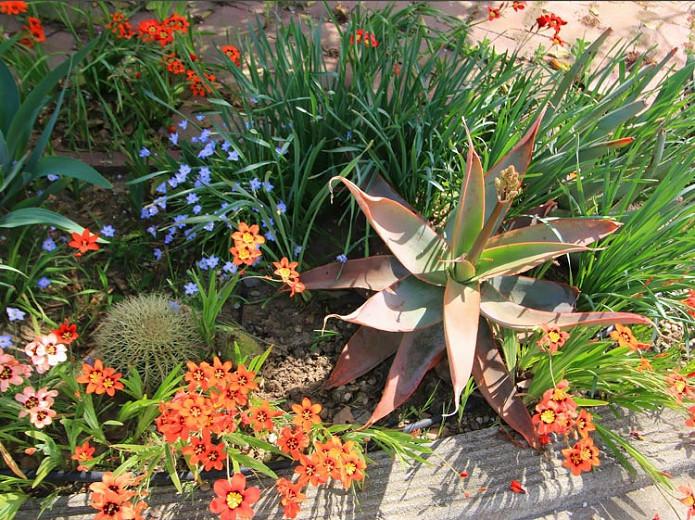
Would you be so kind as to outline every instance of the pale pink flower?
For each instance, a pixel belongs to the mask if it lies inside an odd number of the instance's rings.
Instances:
[[[20,363],[13,355],[1,353],[0,356],[0,392],[4,392],[12,385],[20,385],[31,373],[31,367]]]
[[[37,373],[42,374],[46,372],[50,369],[50,365],[48,363],[48,359],[44,356],[40,356],[38,353],[38,349],[41,344],[41,337],[37,337],[33,342],[28,343],[25,347],[25,354],[29,357],[37,372]]]
[[[56,413],[55,411],[49,408],[35,408],[29,411],[30,417],[30,422],[37,428],[42,428],[52,423],[53,417],[55,417]]]
[[[40,337],[40,342],[36,350],[37,355],[47,358],[47,361],[50,366],[55,366],[67,360],[67,347],[63,344],[59,343],[57,336],[53,333]]]
[[[33,411],[39,408],[47,409],[51,408],[54,402],[54,398],[59,394],[56,390],[52,390],[48,391],[46,386],[37,390],[30,386],[24,388],[22,392],[15,395],[15,400],[24,405],[24,408],[19,413],[20,418],[29,414]]]

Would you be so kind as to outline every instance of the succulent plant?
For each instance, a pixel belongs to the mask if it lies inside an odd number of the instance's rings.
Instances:
[[[457,410],[464,386],[472,374],[482,395],[505,421],[535,447],[538,443],[528,410],[516,392],[516,388],[494,339],[493,324],[519,330],[531,330],[545,326],[564,329],[576,326],[620,323],[647,324],[652,322],[640,315],[621,312],[573,312],[577,291],[566,284],[520,276],[525,271],[566,253],[587,251],[589,244],[619,229],[620,223],[607,218],[557,218],[499,233],[504,217],[518,194],[532,155],[535,137],[543,117],[542,113],[514,148],[485,173],[469,138],[465,173],[457,206],[450,212],[443,237],[380,177],[375,177],[366,192],[342,176],[331,179],[345,184],[372,226],[393,253],[322,266],[303,273],[302,280],[308,289],[362,288],[377,291],[363,305],[348,315],[330,315],[361,326],[345,346],[326,385],[330,388],[342,385],[365,373],[395,353],[383,394],[367,424],[371,424],[393,411],[415,391],[425,374],[447,355]]]
[[[143,381],[145,389],[152,390],[164,379],[177,364],[190,360],[196,360],[207,354],[199,335],[194,316],[189,308],[178,304],[161,294],[146,294],[128,298],[114,306],[100,325],[95,338],[97,346],[94,355],[102,359],[105,364],[126,372],[131,369],[137,370]]]

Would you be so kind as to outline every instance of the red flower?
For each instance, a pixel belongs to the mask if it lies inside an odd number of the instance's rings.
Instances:
[[[77,332],[77,324],[70,324],[66,321],[59,326],[59,328],[52,331],[58,338],[62,344],[68,345],[75,341],[79,336]]]
[[[73,232],[71,235],[72,240],[67,245],[78,250],[75,254],[76,258],[89,251],[95,251],[99,250],[99,245],[96,243],[99,238],[98,234],[92,234],[88,228],[84,228],[82,233]]]
[[[488,14],[488,21],[492,21],[501,17],[501,12],[500,8],[495,8],[487,6]]]
[[[89,469],[83,463],[93,460],[93,456],[95,452],[95,448],[90,445],[89,441],[85,441],[82,445],[76,447],[71,459],[76,461],[80,464],[76,467],[78,471],[86,471]]]
[[[593,466],[599,466],[599,460],[598,458],[599,452],[598,448],[594,445],[593,440],[589,437],[584,437],[571,448],[563,449],[562,454],[566,457],[562,465],[569,469],[573,475],[577,476],[584,472],[588,472],[592,470]]]
[[[124,13],[117,11],[112,14],[110,22],[104,27],[108,30],[118,39],[130,39],[134,35],[131,23],[126,18]]]
[[[242,66],[241,65],[241,54],[238,48],[233,45],[226,45],[219,48],[227,57],[231,61],[238,67]]]
[[[581,437],[588,437],[590,431],[594,431],[596,429],[592,421],[592,415],[584,409],[582,409],[579,414],[575,421],[575,425],[577,430]]]
[[[214,444],[209,443],[203,459],[205,472],[214,469],[219,470],[223,469],[224,462],[226,459],[226,454],[224,450],[224,443]]]
[[[302,453],[309,446],[309,439],[301,429],[290,427],[286,427],[281,430],[278,445],[283,452],[288,454],[293,458],[297,460],[299,459]]]
[[[184,17],[176,13],[174,13],[164,20],[162,25],[166,26],[166,27],[175,32],[184,32],[188,30],[189,24],[188,20]]]
[[[230,378],[230,386],[232,390],[237,390],[246,396],[251,391],[257,390],[258,386],[255,380],[255,373],[247,370],[243,364],[238,366],[235,372],[233,372]]]
[[[8,15],[17,15],[26,13],[28,10],[28,5],[26,1],[0,1],[0,13]]]
[[[281,497],[281,504],[284,508],[283,513],[285,518],[292,519],[296,517],[300,509],[300,503],[306,498],[302,491],[303,486],[301,482],[293,483],[285,478],[282,478],[277,481],[276,485]]]
[[[552,354],[556,353],[565,343],[569,337],[569,333],[563,331],[558,328],[544,325],[542,328],[544,333],[540,340],[538,340],[537,345],[542,348],[546,348],[548,352]]]
[[[271,408],[268,401],[264,400],[259,407],[250,407],[248,413],[250,424],[255,432],[259,432],[264,430],[269,431],[273,431],[273,418],[282,415],[282,411]]]
[[[371,47],[375,48],[379,46],[379,43],[376,39],[375,35],[369,32],[362,29],[358,29],[355,34],[350,36],[350,44],[353,45],[356,43],[363,43],[367,47]]]
[[[688,408],[688,412],[690,416],[685,422],[685,425],[689,427],[695,427],[695,406],[692,406]]]
[[[510,483],[510,490],[518,494],[526,494],[527,492],[522,485],[519,480],[512,480]]]
[[[524,10],[527,2],[525,1],[513,1],[512,6],[513,10],[516,11]]]
[[[28,25],[22,27],[27,31],[31,33],[34,42],[41,43],[46,41],[45,32],[41,22],[38,18],[32,17],[27,18]]]
[[[211,512],[220,515],[220,520],[231,520],[253,518],[254,512],[251,506],[259,500],[260,496],[260,490],[256,487],[246,487],[246,479],[244,475],[240,473],[235,473],[231,480],[225,479],[216,480],[213,487],[216,496],[211,502],[209,508]]]

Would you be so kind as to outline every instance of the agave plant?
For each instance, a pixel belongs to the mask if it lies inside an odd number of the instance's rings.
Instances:
[[[523,138],[486,173],[469,139],[465,174],[458,203],[449,216],[442,236],[382,179],[376,176],[366,192],[342,176],[331,179],[345,184],[371,225],[393,253],[325,265],[303,273],[302,280],[308,289],[360,288],[378,291],[349,315],[330,315],[361,326],[345,346],[326,386],[340,386],[365,373],[395,353],[383,395],[367,424],[371,424],[393,411],[413,393],[426,373],[447,355],[456,407],[471,373],[481,393],[502,418],[534,447],[538,445],[528,410],[518,395],[494,338],[494,325],[520,330],[532,330],[544,326],[564,329],[576,326],[620,323],[649,324],[648,318],[625,312],[573,312],[577,291],[568,285],[518,275],[536,266],[567,253],[587,251],[588,245],[617,230],[621,224],[608,218],[556,218],[499,233],[504,217],[518,194],[532,155],[535,138],[544,114],[540,115]]]

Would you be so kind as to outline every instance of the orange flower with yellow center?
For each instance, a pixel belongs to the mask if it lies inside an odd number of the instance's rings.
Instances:
[[[301,427],[304,431],[309,432],[312,428],[314,424],[321,424],[321,419],[319,415],[322,409],[321,405],[317,403],[312,403],[311,400],[305,397],[300,404],[293,404],[292,409],[295,414],[293,421],[293,423]]]
[[[617,342],[620,347],[628,347],[631,351],[642,350],[649,348],[648,344],[639,342],[635,337],[633,333],[629,327],[619,324],[615,325],[616,330],[610,333],[610,338]]]

